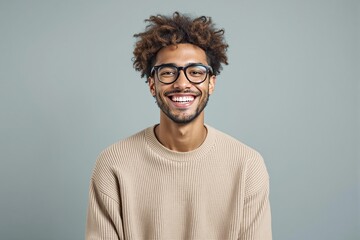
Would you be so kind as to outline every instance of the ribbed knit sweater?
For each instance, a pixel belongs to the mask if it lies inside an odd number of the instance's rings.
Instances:
[[[86,240],[116,240],[121,239],[148,240],[152,239],[173,240],[211,239],[222,240],[238,239],[243,240],[272,240],[271,227],[271,218],[269,200],[269,177],[263,160],[259,153],[230,136],[207,125],[208,133],[206,139],[199,148],[189,152],[175,152],[164,147],[157,139],[154,133],[154,127],[150,127],[126,139],[112,145],[103,151],[97,160],[90,185],[86,233]]]

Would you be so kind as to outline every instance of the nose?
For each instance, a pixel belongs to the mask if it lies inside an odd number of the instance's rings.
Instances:
[[[185,75],[185,72],[182,70],[180,70],[179,73],[179,75],[177,79],[174,83],[173,85],[175,88],[184,89],[189,88],[191,87],[191,83],[190,83]]]

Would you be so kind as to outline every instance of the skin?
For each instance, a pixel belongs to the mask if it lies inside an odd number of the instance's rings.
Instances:
[[[155,97],[160,109],[160,123],[155,129],[155,133],[159,141],[166,147],[174,151],[184,152],[193,150],[197,148],[202,144],[206,137],[207,131],[204,125],[204,109],[208,100],[209,95],[213,94],[216,80],[216,75],[209,76],[202,84],[192,84],[186,78],[183,71],[180,71],[180,75],[174,83],[166,85],[158,81],[155,76],[149,78],[149,87],[151,94]],[[161,49],[158,53],[156,57],[155,65],[168,63],[172,63],[178,66],[185,66],[190,63],[201,63],[208,66],[207,58],[204,50],[192,44],[185,43],[174,46],[168,46]],[[173,97],[181,97],[194,97],[194,100],[190,102],[180,102],[172,101]]]

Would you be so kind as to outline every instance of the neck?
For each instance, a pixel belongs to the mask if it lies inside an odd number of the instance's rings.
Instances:
[[[167,148],[174,151],[182,152],[186,152],[191,151],[199,147],[203,143],[205,139],[207,134],[207,130],[204,124],[204,119],[202,114],[195,119],[191,122],[186,124],[182,124],[176,123],[166,117],[167,118],[160,118],[160,123],[155,129],[155,134],[160,143]]]

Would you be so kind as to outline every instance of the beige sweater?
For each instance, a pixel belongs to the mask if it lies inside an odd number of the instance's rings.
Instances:
[[[262,158],[257,152],[229,136],[207,125],[208,137],[198,149],[188,152],[177,152],[169,150],[159,143],[154,134],[153,127],[148,128],[132,136],[109,147],[101,153],[97,161],[91,180],[90,187],[86,234],[86,240],[115,239],[123,239],[146,240],[154,239],[173,240],[211,239],[222,240],[238,239],[243,240],[272,240],[271,227],[271,218],[269,200],[269,177]]]

